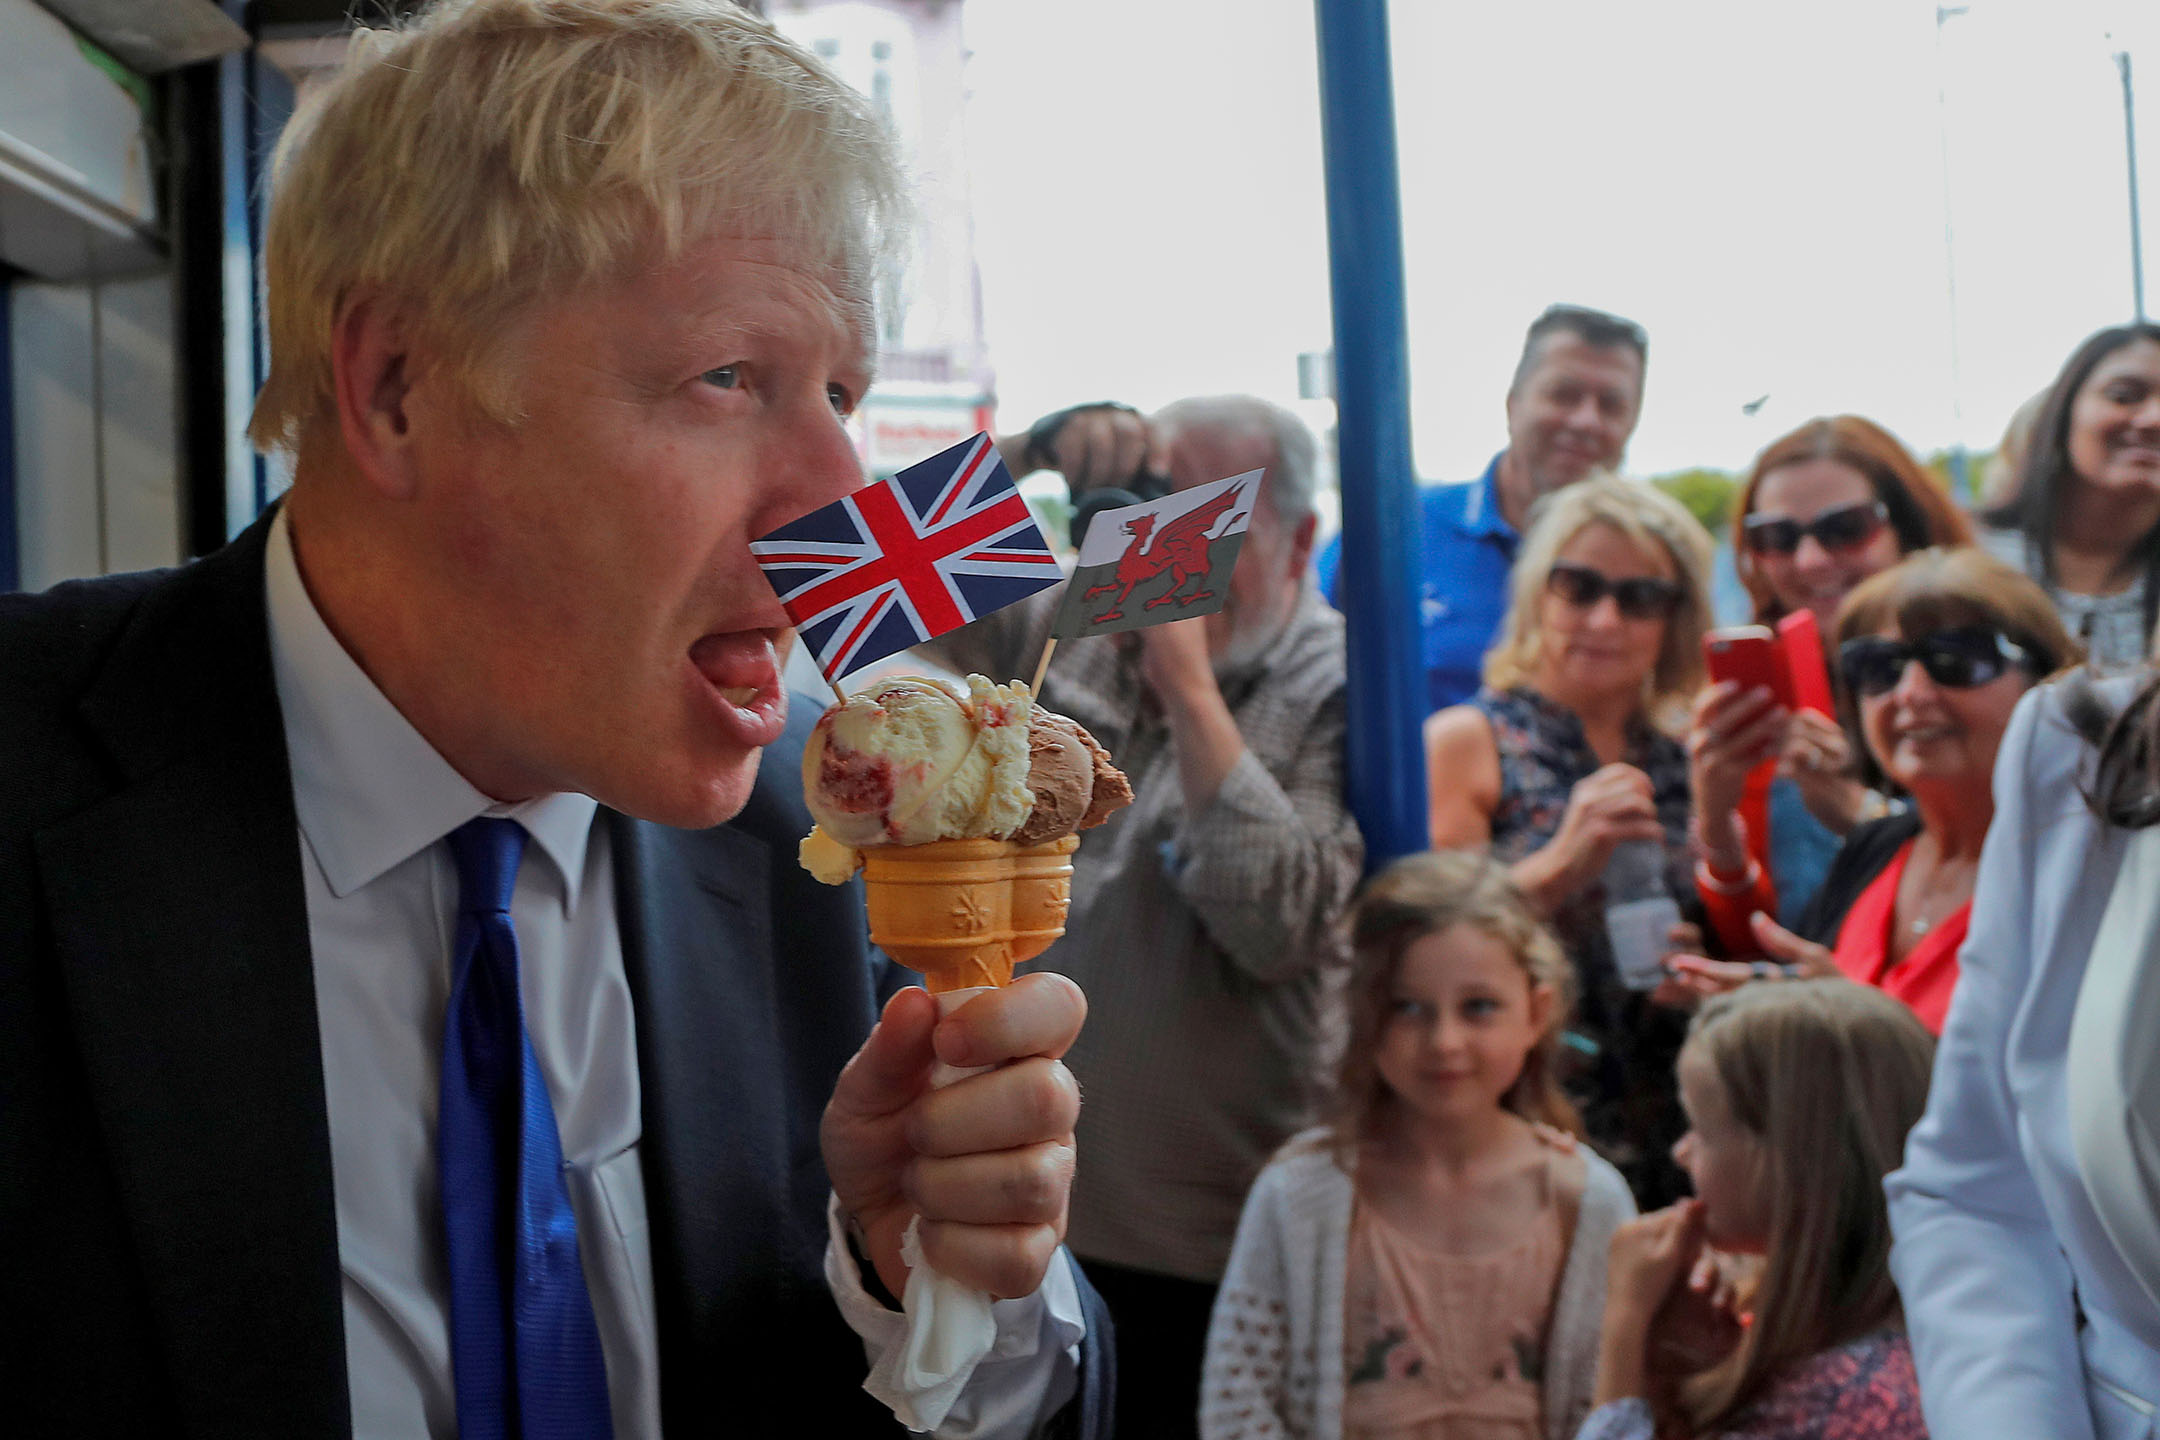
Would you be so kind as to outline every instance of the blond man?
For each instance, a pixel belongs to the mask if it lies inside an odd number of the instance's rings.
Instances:
[[[818,62],[719,0],[469,0],[356,44],[348,68],[295,118],[278,155],[266,258],[273,361],[252,434],[294,458],[291,495],[226,549],[184,570],[93,582],[0,603],[0,1037],[0,1222],[15,1256],[0,1272],[1,1362],[14,1434],[266,1436],[860,1434],[927,1419],[948,1436],[1093,1431],[1105,1415],[1100,1309],[1061,1251],[1078,1091],[1060,1063],[1085,1010],[1070,981],[1038,976],[939,1024],[927,995],[898,990],[878,1014],[857,896],[811,885],[794,868],[803,715],[790,717],[775,654],[785,623],[746,542],[861,483],[841,419],[870,382],[871,282],[900,185],[882,130]],[[1001,1297],[989,1353],[914,1371],[904,1234],[939,1271]],[[928,1095],[931,1060],[1002,1067]]]

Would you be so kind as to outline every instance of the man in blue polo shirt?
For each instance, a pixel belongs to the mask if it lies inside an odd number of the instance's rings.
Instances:
[[[1647,337],[1635,323],[1595,309],[1555,304],[1532,323],[1506,398],[1508,445],[1474,482],[1423,487],[1419,601],[1423,651],[1432,711],[1467,700],[1479,687],[1482,658],[1494,640],[1507,606],[1507,579],[1526,518],[1537,499],[1598,469],[1616,468],[1638,420],[1647,356]],[[1339,604],[1338,573],[1342,538],[1330,539],[1316,561],[1321,586],[1329,601]]]

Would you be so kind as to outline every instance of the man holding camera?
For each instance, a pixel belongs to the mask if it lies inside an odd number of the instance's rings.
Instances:
[[[1295,415],[1247,396],[1183,400],[1147,418],[1127,406],[1096,403],[1061,412],[998,444],[1015,474],[1059,470],[1084,514],[1259,469],[1267,471],[1221,613],[1060,643],[1043,686],[1049,703],[1089,727],[1128,772],[1137,798],[1076,853],[1068,933],[1043,959],[1087,988],[1092,1020],[1067,1058],[1086,1095],[1069,1241],[1117,1321],[1120,1436],[1194,1435],[1207,1322],[1247,1188],[1276,1146],[1306,1124],[1324,982],[1345,956],[1334,927],[1360,872],[1362,846],[1341,794],[1345,688],[1342,623],[1310,583],[1316,441]],[[1056,589],[940,639],[931,648],[944,662],[993,675],[1028,674],[1046,642],[1059,593]]]

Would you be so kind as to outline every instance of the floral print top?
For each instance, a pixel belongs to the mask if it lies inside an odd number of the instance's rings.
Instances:
[[[1882,1330],[1819,1353],[1791,1367],[1728,1424],[1694,1440],[1927,1440],[1912,1356],[1906,1336],[1895,1330]],[[1641,1398],[1631,1398],[1602,1405],[1587,1417],[1575,1440],[1654,1440],[1655,1418]]]
[[[1578,985],[1576,1016],[1567,1038],[1571,1056],[1569,1090],[1580,1107],[1591,1138],[1620,1169],[1643,1209],[1657,1208],[1689,1192],[1668,1152],[1683,1130],[1672,1067],[1687,1025],[1684,1013],[1649,1004],[1645,995],[1621,985],[1605,932],[1603,886],[1595,882],[1568,899],[1548,919],[1574,964]],[[1484,688],[1468,703],[1487,717],[1496,742],[1502,779],[1499,801],[1491,817],[1491,850],[1496,858],[1510,865],[1548,844],[1559,829],[1573,787],[1603,767],[1574,713],[1532,689],[1520,687],[1502,692]],[[1682,745],[1638,718],[1629,735],[1625,759],[1648,775],[1667,844],[1667,887],[1691,918],[1697,909],[1687,837],[1690,799],[1687,759]]]

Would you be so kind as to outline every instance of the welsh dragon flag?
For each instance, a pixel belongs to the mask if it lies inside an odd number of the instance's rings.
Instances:
[[[1219,612],[1228,600],[1230,576],[1241,549],[1264,471],[1254,470],[1147,502],[1096,514],[1089,526],[1052,629],[1055,636],[1066,639],[1127,630]]]

